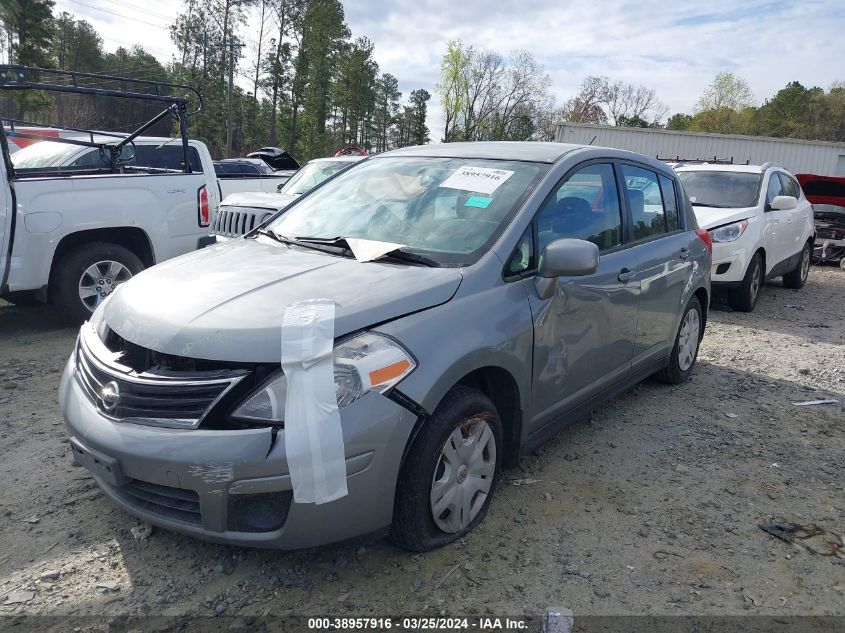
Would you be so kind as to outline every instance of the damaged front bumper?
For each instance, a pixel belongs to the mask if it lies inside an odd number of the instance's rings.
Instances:
[[[815,221],[816,233],[813,256],[816,263],[829,262],[845,262],[845,214],[817,214]]]
[[[237,430],[171,429],[114,421],[103,416],[75,378],[75,358],[69,358],[60,386],[60,403],[75,460],[87,468],[110,500],[149,523],[211,541],[247,546],[297,549],[322,545],[378,531],[391,525],[395,488],[404,448],[416,421],[416,416],[387,398],[373,392],[341,410],[346,459],[348,496],[322,505],[294,503],[285,455],[284,430],[269,427]]]

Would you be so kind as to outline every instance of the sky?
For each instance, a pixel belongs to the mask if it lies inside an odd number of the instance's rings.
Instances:
[[[791,80],[827,89],[835,80],[845,81],[845,3],[841,0],[803,0],[799,2],[756,0],[712,0],[682,4],[665,0],[517,0],[349,0],[344,3],[346,19],[354,37],[366,36],[375,43],[375,57],[382,71],[395,75],[406,98],[412,89],[423,88],[432,93],[428,123],[436,142],[443,132],[442,110],[435,89],[440,73],[440,59],[449,40],[461,39],[465,44],[506,54],[515,49],[529,50],[550,75],[552,95],[561,103],[575,94],[584,76],[599,75],[654,88],[671,113],[691,111],[705,87],[719,71],[730,71],[748,81],[759,104]],[[93,24],[103,38],[106,50],[139,44],[165,63],[176,53],[167,30],[177,4],[171,0],[146,0],[141,8],[136,0],[56,0],[56,11],[66,11]],[[256,33],[244,32],[247,43],[257,42],[257,18],[248,23]],[[242,61],[244,73],[249,63],[249,51]]]

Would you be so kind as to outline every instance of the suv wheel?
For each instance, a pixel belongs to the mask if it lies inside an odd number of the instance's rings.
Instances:
[[[427,551],[459,539],[482,521],[488,509],[500,470],[501,458],[501,423],[495,407],[488,397],[478,390],[458,385],[448,393],[432,415],[423,422],[423,426],[410,448],[398,481],[391,538],[398,545],[412,551]]]
[[[811,247],[809,242],[804,245],[796,268],[783,276],[783,282],[785,287],[795,289],[799,289],[803,287],[807,280],[809,273],[812,256]]]
[[[736,288],[731,290],[728,295],[728,303],[734,310],[745,312],[750,312],[754,310],[760,295],[763,285],[765,276],[764,272],[763,259],[760,253],[755,253],[748,267],[745,275],[740,285]]]
[[[124,247],[116,244],[100,242],[94,242],[76,248],[68,252],[57,262],[53,280],[54,302],[63,308],[68,318],[77,323],[88,319],[100,302],[117,287],[145,268],[137,256]]]
[[[695,365],[702,333],[703,321],[703,313],[701,305],[697,297],[693,296],[688,303],[683,315],[669,361],[669,365],[658,374],[658,378],[670,384],[679,384],[688,380]]]

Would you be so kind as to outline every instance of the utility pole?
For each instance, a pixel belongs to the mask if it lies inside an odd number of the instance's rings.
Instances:
[[[229,57],[228,79],[227,102],[226,146],[225,151],[226,158],[231,158],[232,142],[232,98],[234,70],[234,54],[235,48],[242,48],[246,44],[234,43],[228,43],[224,45],[218,45],[219,48],[227,48]]]

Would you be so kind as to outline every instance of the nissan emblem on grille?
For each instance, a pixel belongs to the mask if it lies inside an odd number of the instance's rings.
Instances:
[[[120,392],[118,384],[114,381],[110,381],[103,386],[100,393],[100,397],[103,407],[107,411],[112,411],[119,404],[120,398]]]

